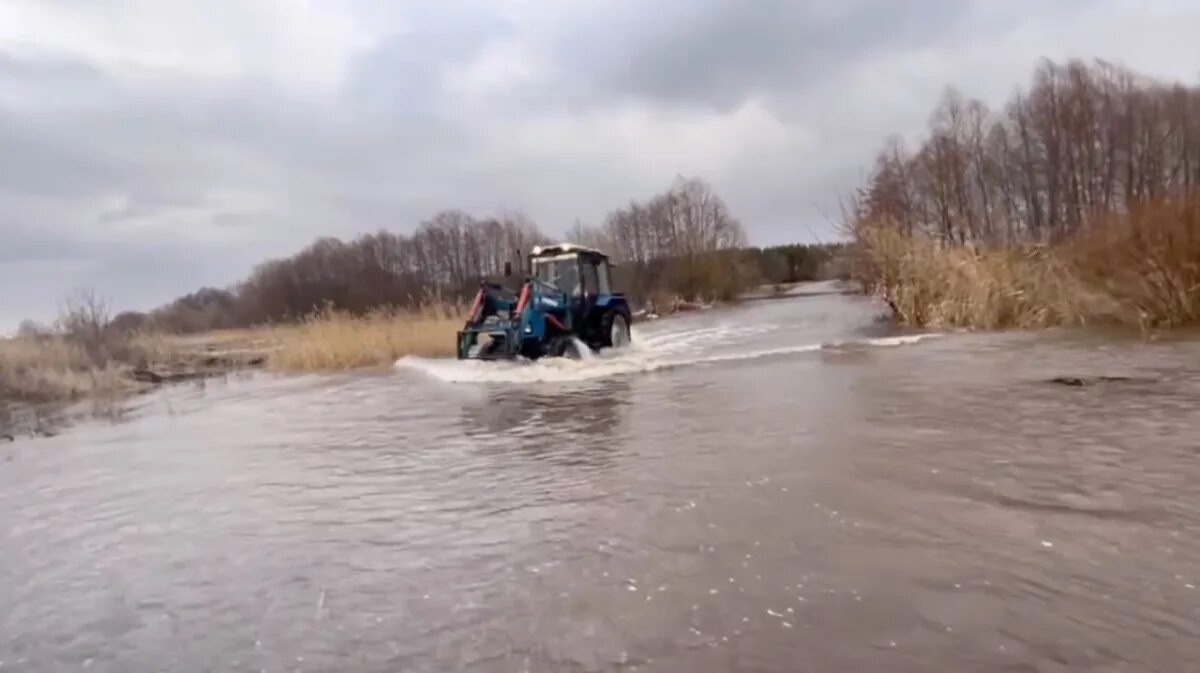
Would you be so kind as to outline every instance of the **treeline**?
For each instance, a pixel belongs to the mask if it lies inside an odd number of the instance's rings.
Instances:
[[[291,257],[268,261],[256,267],[245,281],[229,289],[204,288],[148,313],[126,312],[114,317],[113,326],[123,331],[147,329],[184,333],[294,321],[325,307],[360,315],[378,307],[410,307],[424,303],[465,298],[472,294],[481,278],[501,276],[507,261],[518,271],[532,247],[552,241],[530,219],[518,214],[479,219],[459,210],[440,212],[409,235],[382,231],[346,241],[323,237]],[[666,297],[690,300],[728,299],[759,283],[784,283],[815,279],[836,251],[836,246],[784,246],[762,249],[745,247],[745,230],[709,185],[699,179],[680,179],[665,193],[611,212],[600,227],[575,226],[566,236],[568,240],[600,248],[611,255],[616,266],[615,283],[637,303],[661,303]]]
[[[506,261],[518,268],[521,256],[549,239],[530,221],[520,214],[478,219],[458,210],[441,211],[410,235],[381,231],[346,241],[331,237],[320,238],[293,256],[262,262],[245,281],[229,289],[204,288],[147,313],[125,312],[114,318],[114,325],[126,330],[146,328],[177,333],[187,333],[295,321],[325,307],[360,315],[378,307],[405,307],[462,297],[473,291],[481,277],[502,275]]]
[[[730,214],[726,205],[704,181],[681,179],[668,191],[642,202],[634,201],[627,206],[612,211],[599,227],[574,226],[568,238],[608,251],[621,266],[619,273],[625,279],[624,288],[636,300],[646,300],[658,295],[667,294],[687,299],[733,299],[750,287],[762,283],[776,284],[816,279],[840,246],[816,246],[794,245],[769,248],[747,248],[745,231],[741,223]]]
[[[1013,244],[1059,242],[1111,214],[1126,214],[1139,203],[1167,201],[1193,192],[1200,186],[1200,88],[1159,82],[1103,62],[1072,61],[1063,65],[1045,61],[1036,71],[1028,91],[1015,94],[1001,111],[991,111],[982,103],[949,91],[930,119],[929,136],[913,152],[894,139],[878,157],[869,184],[857,194],[855,220],[890,223],[906,234],[925,232],[948,244]]]

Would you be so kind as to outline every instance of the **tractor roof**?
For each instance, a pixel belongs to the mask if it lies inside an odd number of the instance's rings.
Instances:
[[[531,252],[534,257],[554,256],[568,254],[587,254],[607,257],[606,254],[596,249],[572,243],[565,242],[556,244],[543,246],[535,246]]]

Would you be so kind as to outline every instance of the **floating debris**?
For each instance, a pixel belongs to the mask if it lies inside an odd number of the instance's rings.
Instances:
[[[709,591],[710,596],[711,595],[715,595],[719,593],[719,590],[715,588],[711,588]]]
[[[1042,542],[1041,540],[1041,545],[1045,548],[1050,548],[1054,547],[1052,542],[1047,540],[1043,540]]]

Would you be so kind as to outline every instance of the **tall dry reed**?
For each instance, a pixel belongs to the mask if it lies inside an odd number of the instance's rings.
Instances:
[[[1025,328],[1107,323],[1153,328],[1200,324],[1200,199],[1184,203],[1165,203],[1141,208],[1127,215],[1098,219],[1084,232],[1054,245],[987,247],[948,245],[921,233],[905,234],[887,222],[858,222],[853,229],[857,251],[855,274],[867,290],[887,300],[899,323],[930,327]]]
[[[1083,279],[1121,304],[1134,321],[1145,327],[1174,327],[1200,324],[1200,196],[1186,202],[1158,203],[1137,207],[1126,217],[1112,217],[1100,222],[1080,240],[1074,255],[1076,268]]]

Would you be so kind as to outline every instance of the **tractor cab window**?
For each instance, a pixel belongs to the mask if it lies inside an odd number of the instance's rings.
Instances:
[[[611,290],[610,269],[609,264],[605,261],[598,261],[596,264],[598,279],[598,294],[611,294]]]
[[[539,280],[556,287],[561,291],[570,296],[581,294],[578,256],[573,255],[565,255],[556,257],[533,260],[534,273]]]
[[[582,266],[584,279],[583,289],[586,294],[595,296],[599,291],[599,282],[598,267],[594,260],[585,260]]]

